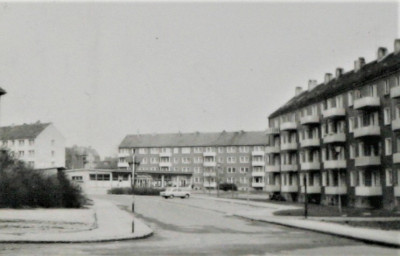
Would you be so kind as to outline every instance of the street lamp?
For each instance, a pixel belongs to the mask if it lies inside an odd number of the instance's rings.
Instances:
[[[216,172],[216,176],[217,190],[217,197],[219,197],[219,173],[221,168],[221,164],[219,161],[216,165],[216,170],[217,168]]]
[[[141,162],[139,158],[134,154],[133,156],[132,154],[132,161],[129,162],[129,164],[131,167],[132,173],[131,178],[132,176],[131,185],[133,199],[132,204],[132,212],[134,212],[135,204],[135,200],[134,193],[136,182],[136,175],[137,177],[136,171],[138,168]]]
[[[303,179],[304,187],[304,191],[305,189],[304,194],[305,197],[304,202],[304,215],[305,219],[307,218],[308,214],[307,193],[307,179],[305,174]]]

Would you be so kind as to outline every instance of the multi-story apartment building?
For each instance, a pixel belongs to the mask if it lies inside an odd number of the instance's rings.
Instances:
[[[139,175],[137,181],[137,186],[156,186],[160,187],[171,186],[191,186],[196,189],[215,189],[218,183],[235,183],[240,190],[254,189],[261,190],[265,188],[265,148],[268,144],[268,138],[264,132],[224,132],[218,133],[199,133],[151,134],[129,135],[124,138],[119,147],[119,160],[118,167],[126,169],[134,168],[129,162],[133,155],[141,161],[136,171]]]
[[[309,81],[308,90],[303,91],[301,87],[297,87],[295,96],[269,116],[269,128],[267,132],[271,140],[271,145],[267,150],[267,164],[266,191],[280,193],[289,200],[304,201],[304,182],[307,182],[307,195],[310,201],[325,204],[340,204],[359,207],[392,207],[399,203],[400,191],[400,40],[396,39],[394,46],[394,52],[389,54],[385,48],[378,48],[377,59],[367,64],[364,59],[360,58],[354,62],[354,69],[346,73],[340,68],[336,69],[335,77],[327,73],[323,83],[319,84],[314,80]]]
[[[10,150],[12,154],[21,160],[25,161],[27,164],[36,169],[52,169],[65,167],[65,140],[61,133],[57,130],[53,124],[49,123],[42,123],[39,122],[31,124],[15,125],[3,127],[0,127],[0,140],[2,147]]]

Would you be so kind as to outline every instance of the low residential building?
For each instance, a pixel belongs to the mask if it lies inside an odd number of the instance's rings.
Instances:
[[[353,70],[344,73],[342,68],[336,68],[335,76],[327,72],[323,82],[319,84],[314,80],[309,80],[308,89],[303,91],[301,87],[296,88],[294,97],[270,115],[268,133],[271,140],[271,149],[268,155],[267,174],[267,190],[273,193],[281,193],[287,200],[304,201],[306,183],[308,199],[316,203],[336,205],[340,204],[358,207],[392,207],[399,204],[400,193],[400,115],[400,40],[396,39],[393,52],[388,54],[386,48],[378,48],[377,59],[365,64],[364,58],[360,58],[355,61]]]
[[[131,187],[131,170],[113,169],[73,169],[71,170],[65,170],[67,177],[82,188],[85,193],[90,194],[106,194],[109,189],[116,188],[127,188]]]
[[[199,133],[147,134],[129,135],[124,138],[119,147],[119,158],[118,167],[122,169],[130,169],[135,168],[131,161],[133,155],[140,160],[140,164],[135,171],[138,175],[137,180],[137,186],[153,186],[157,187],[174,186],[191,186],[195,189],[215,189],[218,183],[234,183],[241,190],[255,189],[263,190],[265,186],[265,150],[268,143],[268,138],[264,132],[247,132],[243,131],[233,132],[224,131],[219,133]]]
[[[8,149],[16,157],[35,169],[46,169],[65,168],[65,139],[61,133],[56,128],[52,123],[42,123],[38,122],[33,124],[13,125],[4,127],[0,127],[0,140],[2,147]]]
[[[74,146],[66,148],[66,168],[69,169],[95,169],[98,164],[100,161],[100,157],[98,153],[94,148],[90,147],[86,147],[74,145]]]

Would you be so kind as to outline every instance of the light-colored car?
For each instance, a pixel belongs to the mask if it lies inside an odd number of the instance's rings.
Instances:
[[[172,198],[176,197],[185,198],[189,198],[190,196],[190,191],[186,189],[180,188],[167,188],[166,191],[160,192],[160,196],[164,197],[165,198]]]

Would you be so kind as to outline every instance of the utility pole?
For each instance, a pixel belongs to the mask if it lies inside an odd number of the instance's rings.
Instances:
[[[308,204],[307,200],[308,202],[307,198],[308,200],[307,191],[307,182],[306,175],[304,175],[303,181],[304,183],[305,193],[304,197],[305,195],[304,204],[304,215],[305,219],[307,219],[308,213]]]
[[[217,165],[216,175],[217,191],[217,197],[219,197],[219,174],[221,165],[219,162],[215,165]]]
[[[341,195],[342,194],[338,193],[338,208],[340,215],[342,212],[341,197]],[[339,175],[338,176],[338,186],[340,190],[341,187],[341,173],[339,169],[338,171]]]

